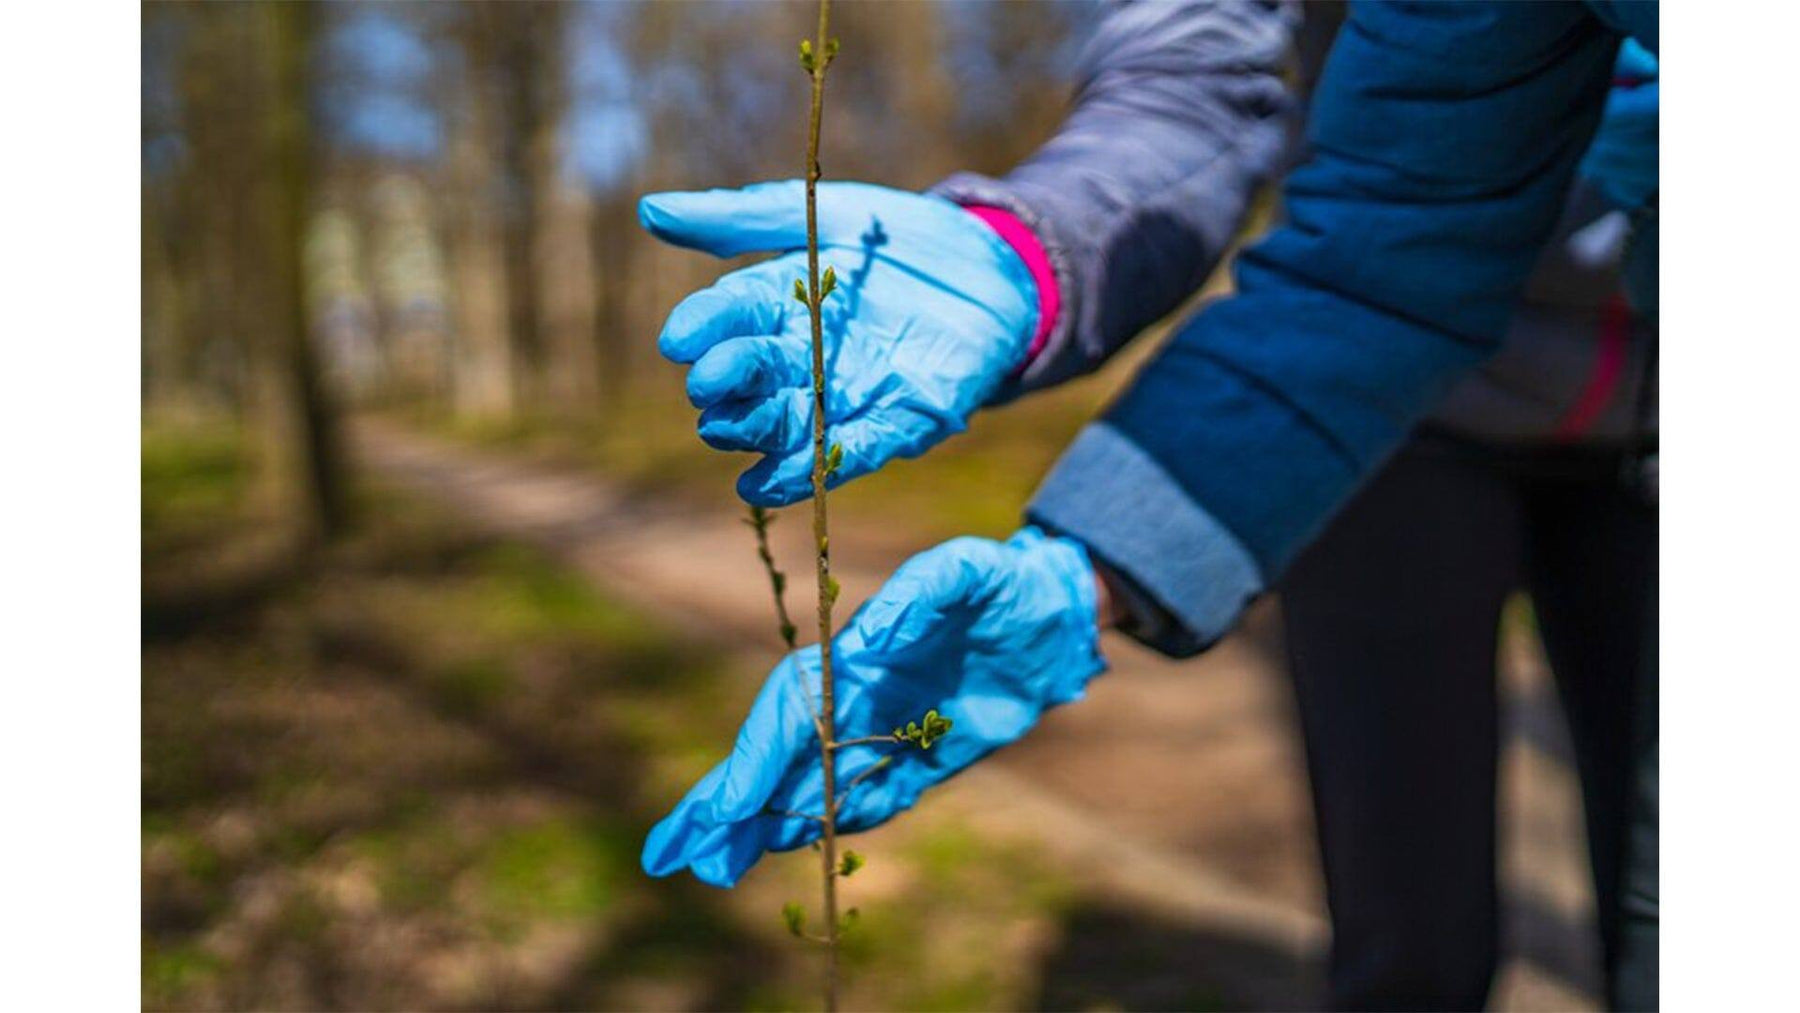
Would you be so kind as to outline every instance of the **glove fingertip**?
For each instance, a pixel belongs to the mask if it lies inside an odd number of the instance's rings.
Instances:
[[[710,349],[698,358],[688,373],[685,388],[689,401],[694,407],[703,409],[737,394],[740,389],[752,387],[755,382],[759,364],[753,355],[741,350],[742,342],[727,341]]]
[[[720,327],[717,319],[722,301],[714,289],[702,289],[687,296],[672,309],[658,337],[658,350],[663,357],[678,364],[694,364],[719,340]]]
[[[728,851],[714,853],[697,860],[692,867],[692,871],[696,878],[707,885],[722,889],[732,889],[747,870],[748,866],[739,867],[739,863],[733,861]]]
[[[737,494],[748,504],[770,508],[786,507],[802,501],[810,494],[810,487],[796,490],[785,486],[773,477],[773,466],[765,467],[765,463],[760,462],[740,474],[736,484]]]
[[[671,238],[671,227],[677,219],[667,206],[674,194],[670,192],[660,192],[642,196],[637,204],[637,215],[640,226],[655,237],[667,240]]]
[[[746,449],[739,424],[733,420],[711,419],[702,416],[697,425],[697,434],[701,440],[713,449],[724,451],[740,451]]]
[[[676,839],[682,827],[677,823],[677,817],[672,814],[656,824],[647,836],[639,861],[645,873],[654,877],[664,877],[678,871],[688,863],[685,850]]]

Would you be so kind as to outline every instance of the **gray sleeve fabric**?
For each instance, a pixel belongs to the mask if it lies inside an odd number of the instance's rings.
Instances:
[[[1149,324],[1165,315],[1202,285],[1236,235],[1259,185],[1281,167],[1293,104],[1287,79],[1300,13],[1287,3],[1225,2],[1109,3],[1079,57],[1074,108],[1057,135],[1004,178],[958,173],[932,189],[959,204],[997,206],[1019,217],[1041,241],[1057,275],[1061,310],[1045,347],[996,400],[1055,384],[1092,370]]]
[[[1082,542],[1097,564],[1105,566],[1123,588],[1124,632],[1168,656],[1185,657],[1199,653],[1225,634],[1246,605],[1266,588],[1261,568],[1232,532],[1197,502],[1148,454],[1104,421],[1089,424],[1063,454],[1034,496],[1026,514],[1032,523]],[[1171,559],[1170,547],[1180,547],[1179,559]]]

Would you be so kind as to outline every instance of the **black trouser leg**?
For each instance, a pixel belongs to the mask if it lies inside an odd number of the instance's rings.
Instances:
[[[1600,459],[1586,472],[1527,480],[1527,577],[1542,634],[1569,721],[1582,788],[1610,1006],[1642,1010],[1656,1006],[1655,896],[1656,818],[1654,793],[1656,729],[1657,510],[1615,480],[1617,459]]]
[[[1495,654],[1499,612],[1517,574],[1521,509],[1511,486],[1489,470],[1431,443],[1414,443],[1398,456],[1362,491],[1294,565],[1281,586],[1286,629],[1310,773],[1334,937],[1329,978],[1333,1004],[1345,1008],[1476,1010],[1486,1001],[1496,961],[1497,910],[1495,804],[1498,729]]]

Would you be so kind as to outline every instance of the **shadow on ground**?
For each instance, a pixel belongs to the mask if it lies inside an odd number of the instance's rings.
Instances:
[[[230,510],[153,510],[147,502],[144,569],[143,996],[146,1008],[633,1008],[736,1008],[781,1002],[786,946],[745,925],[724,894],[686,882],[651,883],[636,868],[636,846],[664,804],[644,757],[682,749],[679,737],[716,734],[709,720],[677,735],[655,723],[667,711],[716,709],[721,665],[596,598],[581,584],[516,546],[473,537],[414,512],[374,505],[378,519],[347,545],[302,560],[251,516]]]
[[[647,828],[723,750],[763,671],[695,643],[597,594],[581,576],[512,541],[478,536],[417,500],[366,500],[359,532],[323,553],[297,554],[243,498],[153,476],[162,455],[146,453],[143,626],[143,1004],[150,1009],[784,1009],[816,1006],[817,955],[781,932],[781,902],[814,896],[813,870],[804,856],[766,861],[734,892],[642,876],[636,854]],[[1193,942],[1171,929],[1108,911],[1070,887],[1029,839],[991,839],[975,833],[953,792],[861,842],[871,861],[850,887],[864,917],[847,950],[851,1008],[982,1009],[1156,1004],[1161,996],[1209,996]],[[236,471],[186,469],[224,483]],[[1251,957],[1212,946],[1221,961]]]
[[[817,890],[805,855],[764,862],[735,892],[712,891],[684,878],[649,880],[637,869],[637,850],[649,825],[722,752],[763,672],[599,595],[581,575],[514,541],[480,536],[419,500],[366,499],[360,531],[328,552],[298,555],[243,498],[243,473],[214,447],[147,443],[144,480],[143,999],[147,1009],[488,1009],[784,1009],[816,1006],[816,956],[781,932],[779,909]],[[850,888],[864,918],[847,951],[851,1009],[1291,1009],[1317,1006],[1319,968],[1224,932],[1196,930],[1079,889],[1042,853],[1038,826],[1004,839],[971,830],[980,798],[951,786],[906,818],[858,843],[872,859]],[[1530,934],[1554,957],[1569,951],[1569,931],[1544,911]]]
[[[1322,969],[1315,963],[1261,943],[1171,923],[1137,912],[1104,905],[1083,905],[1065,915],[1063,940],[1044,960],[1035,1008],[1046,1010],[1126,1010],[1317,1009],[1322,998]],[[1209,988],[1206,983],[1225,980],[1234,982],[1229,994]]]

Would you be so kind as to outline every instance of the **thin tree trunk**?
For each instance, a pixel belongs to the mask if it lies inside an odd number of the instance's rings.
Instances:
[[[636,319],[631,301],[631,282],[638,228],[633,201],[615,197],[593,207],[588,225],[595,303],[593,340],[597,387],[603,409],[617,404],[623,399],[631,376],[633,357],[631,339]]]
[[[515,384],[524,403],[535,404],[544,383],[547,362],[542,317],[543,300],[537,262],[538,224],[544,213],[543,170],[547,138],[538,26],[547,9],[533,2],[491,7],[485,12],[502,45],[498,65],[504,87],[504,114],[501,130],[506,192],[503,233],[509,321],[516,365]]]
[[[516,410],[514,344],[510,329],[501,215],[498,206],[503,185],[495,156],[498,113],[493,97],[492,42],[481,19],[467,26],[465,46],[469,64],[461,82],[461,108],[451,150],[452,210],[451,270],[456,282],[456,337],[452,384],[455,412],[465,417],[508,420]]]
[[[312,340],[303,251],[313,169],[308,118],[308,60],[315,9],[301,3],[271,3],[261,8],[267,20],[273,86],[267,124],[265,174],[262,182],[270,304],[263,324],[268,330],[275,430],[281,458],[275,463],[296,504],[303,537],[312,543],[341,535],[349,520],[339,432]]]

